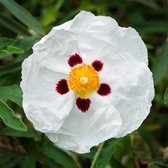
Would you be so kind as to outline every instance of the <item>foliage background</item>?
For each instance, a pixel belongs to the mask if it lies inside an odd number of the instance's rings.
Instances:
[[[168,88],[166,92],[168,85],[168,42],[167,38],[168,34],[168,0],[15,0],[0,0],[0,119],[0,168],[90,168],[168,168],[168,103]],[[91,153],[82,155],[70,152],[64,151],[53,146],[44,135],[34,130],[30,122],[26,119],[21,105],[22,99],[22,94],[19,85],[21,78],[20,74],[22,61],[33,52],[31,48],[34,43],[39,40],[42,36],[50,31],[52,27],[60,24],[74,17],[80,10],[87,10],[91,11],[97,15],[106,15],[111,16],[116,19],[120,26],[128,27],[129,26],[134,27],[140,34],[147,45],[149,56],[149,66],[153,73],[156,94],[150,114],[140,128],[132,134],[120,139],[113,139],[109,140],[97,147],[92,148]]]

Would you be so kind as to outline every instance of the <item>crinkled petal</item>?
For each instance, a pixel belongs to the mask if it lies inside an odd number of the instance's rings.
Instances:
[[[62,29],[64,31],[69,30],[70,27],[72,23],[72,20],[69,21],[64,23],[64,24],[54,27],[53,28],[50,32],[46,35],[37,43],[33,46],[34,49],[38,49],[36,48],[40,49],[44,47],[46,46],[44,45],[43,47],[43,44],[46,44],[46,42],[48,39],[52,39],[53,35],[54,37],[57,32],[62,32]]]
[[[41,65],[36,62],[33,55],[31,56],[25,60],[22,66],[22,79],[21,86],[23,93],[23,105],[25,113],[27,117],[33,124],[36,129],[43,132],[56,132],[61,126],[72,109],[75,99],[74,93],[70,92],[63,96],[56,92],[55,87],[59,80],[66,77],[65,74],[56,72]]]
[[[134,29],[130,27],[126,28],[119,27],[116,21],[110,17],[104,16],[94,16],[92,13],[88,12],[82,11],[74,18],[72,22],[70,27],[71,31],[75,33],[78,37],[78,44],[80,48],[80,53],[84,58],[84,62],[90,63],[94,61],[95,57],[97,59],[108,59],[108,57],[112,57],[111,66],[115,65],[121,62],[122,61],[129,61],[134,59],[143,63],[147,65],[148,64],[147,55],[147,50],[145,45],[138,33]]]
[[[118,133],[120,129],[121,123],[121,121],[119,113],[114,106],[108,102],[106,98],[106,100],[98,95],[93,95],[90,97],[91,103],[89,110],[86,113],[82,113],[75,105],[74,107],[66,120],[62,126],[57,132],[58,133],[48,133],[46,134],[49,138],[52,141],[59,147],[74,151],[78,153],[85,153],[89,152],[91,147],[97,145],[102,142],[112,137],[114,137],[119,134]]]
[[[36,62],[41,65],[46,67],[54,71],[63,73],[68,74],[70,70],[70,66],[69,68],[68,63],[69,56],[77,52],[78,53],[80,53],[78,43],[75,35],[71,32],[63,30],[52,29],[51,32],[47,35],[45,36],[45,40],[42,39],[37,43],[33,46],[33,57],[35,57]],[[52,33],[52,37],[50,34],[51,33]]]
[[[148,115],[150,111],[151,103],[153,99],[154,95],[154,87],[153,83],[152,74],[149,69],[146,65],[136,61],[132,62],[126,63],[121,63],[120,65],[113,67],[112,67],[106,62],[102,71],[101,77],[102,81],[103,81],[109,84],[112,89],[112,93],[105,97],[111,102],[109,103],[113,104],[117,111],[119,111],[122,121],[122,126],[119,133],[117,137],[124,136],[129,133],[130,133],[138,128],[143,121]],[[104,74],[110,74],[110,77],[106,75]]]

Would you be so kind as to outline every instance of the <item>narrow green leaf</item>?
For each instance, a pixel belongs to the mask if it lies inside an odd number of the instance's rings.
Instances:
[[[165,19],[165,21],[156,20],[152,21],[145,22],[142,24],[137,26],[136,28],[139,32],[144,33],[168,33],[168,27],[167,29],[168,25],[168,23]]]
[[[16,153],[9,151],[5,150],[1,150],[0,155],[0,167],[3,168],[12,168],[16,166],[16,164],[22,160],[22,156]]]
[[[24,36],[24,37],[14,40],[15,39],[4,38],[0,38],[0,59],[2,59],[6,57],[11,56],[13,54],[22,54],[21,57],[17,58],[18,59],[22,59],[24,57],[23,54],[23,53],[27,54],[26,51],[29,51],[32,47],[34,43],[35,43],[37,39],[35,37],[31,36]],[[5,47],[7,48],[4,48]]]
[[[21,63],[19,62],[15,63],[13,63],[13,64],[2,67],[0,67],[0,77],[4,75],[11,74],[17,72],[21,70]]]
[[[11,43],[13,40],[14,39],[4,38],[0,38],[0,48],[4,47]]]
[[[15,20],[11,17],[1,12],[0,15],[0,22],[1,26],[3,26],[8,29],[17,34],[22,35],[26,35],[30,34],[26,28],[27,27],[23,27],[23,25],[19,23],[19,22]]]
[[[110,162],[112,166],[112,167],[117,168],[125,168],[120,162],[113,157],[112,157]]]
[[[27,127],[26,126],[21,119],[17,118],[15,115],[13,110],[4,102],[0,100],[0,117],[3,121],[5,124],[11,128],[22,131],[27,131]]]
[[[150,165],[146,168],[161,168],[153,164]]]
[[[0,59],[2,59],[7,57],[11,55],[12,54],[2,53],[0,51]]]
[[[20,54],[26,52],[24,50],[15,46],[9,45],[8,44],[7,48],[6,48],[8,53],[13,53]]]
[[[43,142],[40,147],[41,151],[45,154],[50,158],[54,160],[56,162],[63,166],[65,168],[78,168],[78,167],[75,162],[70,155],[69,155],[65,152],[60,149],[56,148],[53,144],[47,142]]]
[[[158,157],[153,160],[153,164],[163,168],[168,168],[168,161],[164,161],[162,157]]]
[[[168,104],[168,86],[164,94],[164,103],[167,104]]]
[[[138,130],[138,131],[141,136],[147,143],[150,149],[152,156],[154,157],[158,155],[158,151],[156,147],[157,145],[156,141],[152,134],[150,134],[152,133],[148,131],[145,127],[141,126]]]
[[[59,10],[63,4],[64,2],[64,0],[57,0],[54,5],[48,8],[44,9],[42,19],[43,24],[46,26],[50,25],[52,23],[57,20],[58,15],[59,17],[58,13],[59,15]]]
[[[23,38],[15,40],[13,44],[12,45],[16,47],[20,48],[26,51],[27,50],[31,49],[33,45],[36,41],[37,39],[35,37],[31,36],[26,36]]]
[[[167,40],[160,54],[159,54],[155,64],[154,65],[153,70],[154,80],[155,84],[156,84],[161,81],[164,76],[164,75],[168,69],[168,40]]]
[[[59,22],[58,20],[58,24],[62,24],[67,21],[73,18],[76,14],[80,12],[80,9],[78,8],[75,9],[67,13],[67,15],[65,15]]]
[[[34,30],[36,32],[43,35],[44,33],[44,31],[42,27],[31,14],[31,13],[24,8],[18,4],[13,0],[1,0],[0,2],[17,18],[19,20],[30,28]]]
[[[105,143],[100,145],[100,147],[97,152],[94,158],[92,163],[91,168],[105,168],[108,164],[113,154],[116,147],[120,142],[121,144],[122,139],[111,139],[105,142]]]
[[[52,159],[46,156],[47,164],[48,168],[65,168],[59,164]]]
[[[27,131],[25,132],[12,129],[12,128],[7,127],[3,129],[0,133],[0,135],[10,136],[19,137],[31,138],[35,138],[39,137],[40,133],[31,128],[27,127]]]
[[[1,52],[3,52],[9,54],[21,54],[25,52],[23,49],[10,45],[8,45],[5,49],[1,50],[0,51]]]
[[[34,156],[30,155],[31,156],[26,156],[22,161],[21,168],[35,168],[36,166],[36,158]]]
[[[10,100],[14,102],[20,106],[22,106],[22,93],[21,89],[19,85],[11,85],[13,86],[8,86],[0,87],[0,100],[3,100],[5,102],[8,100]]]
[[[144,0],[130,0],[130,1],[139,3],[145,6],[157,11],[158,12],[163,12],[163,11],[155,1],[153,0],[148,1]]]

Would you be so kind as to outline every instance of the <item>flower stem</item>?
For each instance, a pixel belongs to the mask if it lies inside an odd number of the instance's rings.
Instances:
[[[104,142],[100,144],[98,149],[94,157],[90,168],[95,168],[95,165],[101,151],[103,147],[104,143]]]

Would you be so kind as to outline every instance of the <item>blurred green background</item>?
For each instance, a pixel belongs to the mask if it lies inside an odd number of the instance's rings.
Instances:
[[[168,88],[168,66],[168,0],[16,0],[0,0],[0,119],[0,168],[90,168],[168,168]],[[110,16],[117,20],[120,26],[126,27],[130,26],[136,29],[140,34],[147,45],[149,56],[149,66],[153,73],[155,88],[155,97],[150,114],[139,129],[130,135],[120,139],[112,139],[107,141],[98,147],[94,147],[89,154],[80,155],[70,152],[63,151],[53,146],[44,135],[34,130],[30,122],[26,119],[21,105],[22,99],[22,94],[19,85],[21,78],[21,65],[23,60],[31,54],[33,44],[50,31],[53,27],[63,23],[74,17],[80,10],[87,10],[92,12],[97,15],[103,15]]]

